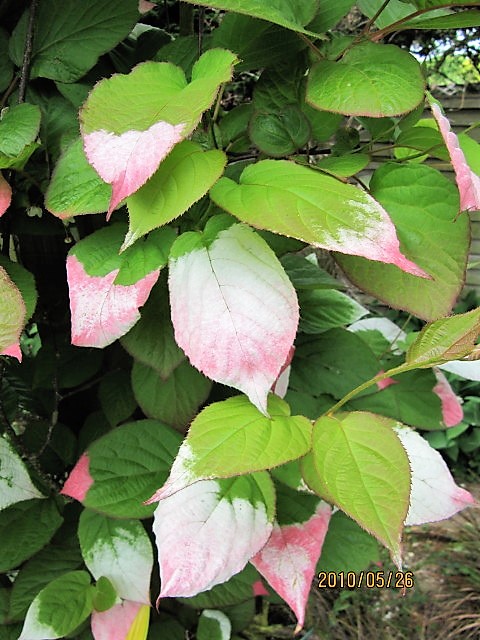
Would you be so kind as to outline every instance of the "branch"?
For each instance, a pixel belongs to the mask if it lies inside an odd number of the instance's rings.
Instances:
[[[25,102],[25,98],[31,58],[33,46],[33,37],[35,17],[38,4],[38,0],[31,0],[27,31],[26,35],[23,59],[20,77],[18,104]]]

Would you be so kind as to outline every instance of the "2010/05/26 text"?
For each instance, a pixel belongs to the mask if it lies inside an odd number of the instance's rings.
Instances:
[[[414,584],[414,577],[413,572],[371,571],[363,571],[359,572],[320,572],[318,575],[318,588],[359,588],[363,586],[370,588],[387,588],[391,587],[398,588],[403,590],[413,588]]]

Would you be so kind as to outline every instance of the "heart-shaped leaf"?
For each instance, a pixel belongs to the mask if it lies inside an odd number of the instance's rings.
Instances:
[[[156,537],[160,567],[161,587],[160,597],[191,596],[224,582],[243,569],[246,564],[266,543],[272,531],[275,496],[273,484],[266,471],[226,480],[206,480],[198,482],[161,501],[156,508],[153,529]]]
[[[263,239],[247,226],[227,221],[228,227],[215,234],[215,225],[224,221],[221,216],[211,220],[203,236],[192,232],[181,236],[172,248],[169,270],[170,303],[176,341],[188,356],[192,364],[213,380],[232,386],[246,393],[253,404],[265,414],[268,393],[286,360],[295,337],[298,321],[298,305],[295,292],[279,261]],[[210,232],[214,238],[208,245]]]
[[[379,117],[396,116],[413,110],[423,99],[425,85],[420,65],[411,54],[392,45],[364,43],[350,48],[340,61],[322,60],[312,67],[308,79],[306,98],[307,102],[316,108],[348,115]]]
[[[152,500],[160,500],[201,479],[233,476],[270,468],[301,457],[311,448],[311,422],[302,416],[290,416],[289,406],[278,397],[270,394],[268,404],[269,418],[264,415],[243,396],[234,397],[222,402],[214,403],[202,411],[193,422],[175,460],[167,483],[153,495]]]
[[[265,160],[249,166],[242,173],[239,184],[227,178],[221,178],[209,192],[215,203],[244,222],[256,227],[299,239],[318,247],[394,264],[409,273],[425,277],[426,273],[401,253],[395,229],[386,211],[368,194],[360,189],[314,170],[285,160]]]

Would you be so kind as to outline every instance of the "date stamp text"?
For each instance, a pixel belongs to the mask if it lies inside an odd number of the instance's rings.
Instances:
[[[404,571],[381,571],[339,572],[322,572],[318,573],[318,588],[347,588],[351,589],[364,587],[369,588],[395,588],[405,590],[410,589],[414,587],[414,576],[412,571]]]

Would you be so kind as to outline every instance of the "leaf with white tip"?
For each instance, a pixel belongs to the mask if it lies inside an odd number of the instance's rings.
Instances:
[[[411,492],[409,509],[405,521],[405,525],[417,525],[429,522],[434,522],[448,518],[474,502],[472,495],[467,491],[459,487],[455,483],[445,462],[439,452],[432,448],[426,440],[413,430],[403,425],[395,429],[406,452],[410,463],[411,471]]]
[[[120,269],[115,269],[105,276],[89,276],[76,256],[70,255],[67,259],[67,277],[69,286],[70,304],[72,319],[72,344],[79,346],[88,346],[101,348],[110,344],[130,330],[140,317],[139,309],[145,302],[160,273],[159,269],[151,272],[134,284],[126,286],[113,284]]]
[[[275,493],[272,481],[266,472],[225,480],[210,480],[200,481],[159,502],[155,514],[153,528],[156,538],[160,565],[161,589],[159,598],[180,596],[187,597],[195,595],[225,581],[243,569],[249,559],[263,547],[271,533],[274,514]]]
[[[435,103],[431,103],[431,109],[448,150],[453,168],[456,176],[456,180],[460,195],[460,211],[480,210],[480,177],[473,172],[467,163],[464,153],[460,147],[459,141],[456,135],[451,129],[449,120],[443,115],[439,106]]]
[[[298,620],[297,631],[303,627],[307,602],[317,562],[320,556],[331,514],[331,506],[313,496],[287,491],[287,495],[291,500],[282,500],[282,493],[278,494],[277,519],[285,519],[284,523],[275,522],[272,533],[267,543],[251,562],[281,597],[287,602],[294,612]]]
[[[97,581],[103,575],[111,582],[118,596],[126,600],[130,600],[149,605],[150,578],[153,566],[153,553],[150,541],[141,523],[136,520],[118,520],[110,518],[86,509],[82,512],[79,523],[78,535],[85,564]]]
[[[26,315],[26,307],[20,292],[8,275],[4,268],[0,267],[0,355],[6,355],[15,357],[19,361],[23,360],[19,342],[21,333],[24,326]]]
[[[207,234],[185,234],[178,239],[172,249],[169,267],[169,285],[171,309],[176,341],[188,356],[192,364],[210,378],[243,391],[262,413],[266,413],[267,396],[286,360],[295,337],[298,323],[298,305],[295,291],[276,256],[263,239],[245,225],[234,224],[217,235],[207,247]]]
[[[168,481],[152,498],[153,501],[163,499],[197,481],[210,478],[227,477],[268,469],[305,455],[311,447],[311,422],[302,416],[291,416],[288,405],[278,397],[270,395],[268,401],[268,412],[271,417],[266,417],[243,396],[232,397],[225,401],[212,404],[204,409],[194,420],[174,462]]]
[[[230,640],[231,636],[232,626],[228,617],[221,611],[217,610],[205,609],[201,614],[199,620],[196,635],[197,640]]]
[[[211,190],[210,194],[215,203],[244,222],[256,227],[301,240],[320,248],[363,257],[381,262],[394,264],[408,273],[422,277],[428,277],[425,272],[401,253],[395,228],[385,209],[365,191],[305,166],[301,166],[285,160],[263,160],[247,167],[241,175],[239,184],[228,178],[222,177]]]
[[[101,612],[93,611],[91,621],[91,628],[93,636],[95,640],[145,640],[147,634],[149,617],[150,611],[150,607],[134,601],[126,600],[115,605],[109,610]],[[135,628],[138,624],[137,634],[134,633]]]
[[[5,438],[0,437],[0,510],[18,502],[35,498],[45,498],[33,484],[24,463]]]

